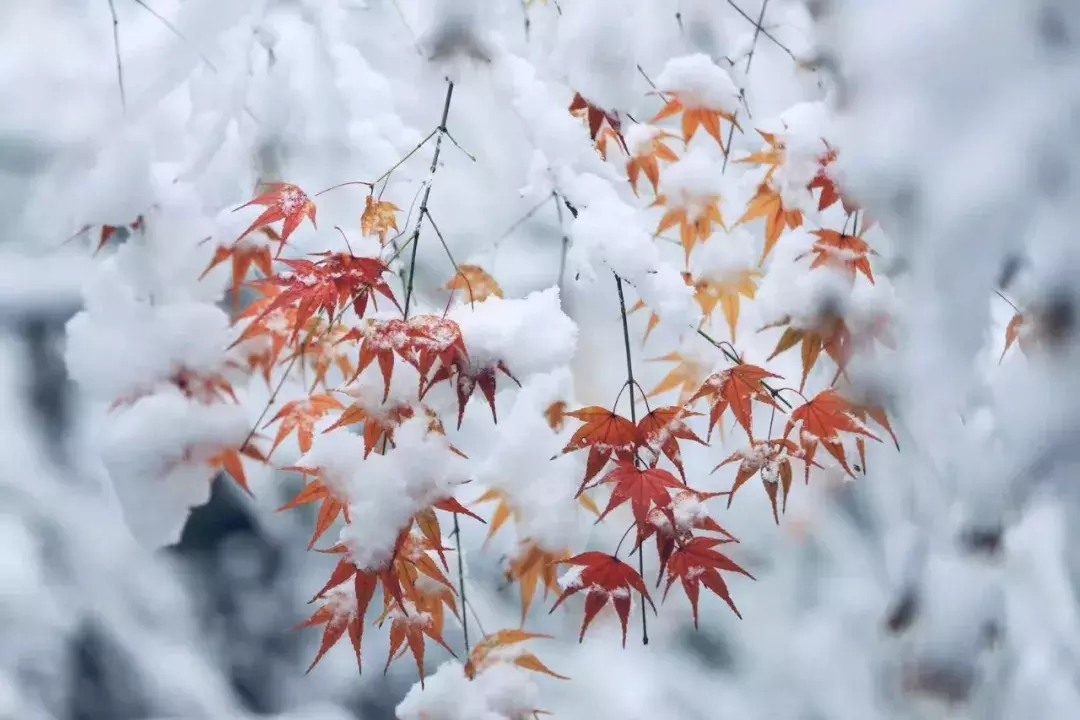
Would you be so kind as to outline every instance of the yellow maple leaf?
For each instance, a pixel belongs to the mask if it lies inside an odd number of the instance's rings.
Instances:
[[[668,162],[675,162],[679,159],[672,150],[662,141],[666,138],[671,138],[676,136],[665,131],[660,132],[647,142],[641,144],[637,153],[631,156],[627,162],[627,174],[633,190],[637,194],[637,182],[642,171],[653,186],[654,195],[657,191],[659,178],[659,159]]]
[[[387,241],[387,235],[390,230],[398,231],[395,213],[400,212],[400,208],[387,201],[375,200],[369,194],[366,199],[365,209],[361,217],[361,229],[364,236],[378,235],[381,245],[385,245]]]
[[[730,331],[732,341],[735,341],[742,297],[754,299],[757,288],[756,280],[764,276],[760,271],[749,269],[740,271],[724,281],[704,280],[694,281],[695,297],[705,316],[710,319],[718,304],[720,306]]]
[[[493,277],[479,266],[471,265],[462,265],[445,288],[453,292],[459,291],[463,292],[470,302],[480,302],[492,296],[503,298],[504,294],[500,287]]]
[[[701,363],[685,357],[679,353],[673,352],[658,358],[653,358],[649,362],[673,362],[677,363],[647,396],[651,398],[676,389],[679,389],[679,404],[684,405],[700,387],[709,373],[709,368]]]

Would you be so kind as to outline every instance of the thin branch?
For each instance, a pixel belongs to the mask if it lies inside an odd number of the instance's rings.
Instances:
[[[631,350],[627,314],[622,280],[619,275],[612,273],[615,275],[622,322],[627,372],[627,386],[629,390],[630,419],[633,424],[637,426],[634,392],[635,381],[633,376]],[[645,596],[642,592],[641,606],[642,624],[642,641],[644,645],[648,644],[647,618],[645,610]],[[644,578],[643,553],[639,553],[639,574]]]
[[[449,132],[444,129],[443,132],[460,151],[465,155],[473,162],[477,162],[477,158],[469,152],[463,148],[453,136]]]
[[[755,23],[755,29],[750,50],[747,57],[746,65],[744,71],[744,76],[748,77],[754,55],[759,37],[763,30],[762,24],[765,15],[769,0],[763,0],[757,23]],[[728,164],[731,151],[735,127],[733,122],[729,129],[727,145],[724,154],[724,158],[721,172],[724,173]]]
[[[549,202],[550,198],[545,197],[523,215],[510,226],[495,240],[495,244],[497,244],[530,219]]]
[[[554,200],[557,213],[557,217],[560,230],[562,247],[560,253],[560,260],[557,286],[559,291],[560,305],[565,301],[563,295],[563,283],[565,275],[568,254],[568,250],[570,241],[565,229],[562,207],[558,194],[553,191],[552,196]]]
[[[763,27],[760,21],[756,22],[741,8],[732,0],[725,1],[739,14],[755,27],[755,33],[759,32],[770,40],[788,55],[793,60],[797,61],[796,57],[790,49],[778,40],[768,31]]]
[[[425,208],[422,215],[426,216],[442,245],[447,256],[455,270],[455,275],[462,277],[466,284],[469,294],[470,305],[474,305],[475,301],[474,294],[471,284],[468,278],[461,270],[446,242],[445,239],[431,215],[430,211]]]
[[[120,52],[119,33],[119,23],[115,8],[114,0],[108,0],[109,7],[111,15],[113,28],[112,32],[120,98],[123,112],[126,116],[127,106],[122,64]]]
[[[737,365],[744,364],[737,354],[733,353],[721,342],[716,340],[703,330],[699,328],[696,333],[709,342],[718,349],[720,349],[727,359]],[[762,381],[762,385],[771,394],[773,398],[780,401],[787,407],[790,412],[794,407],[780,395],[780,390],[773,388],[764,381]]]
[[[432,184],[429,178],[421,201],[418,218],[412,237],[413,246],[411,252],[411,256],[406,290],[404,310],[404,319],[408,318],[413,292],[418,242],[422,221],[427,212],[427,206],[430,195]],[[454,83],[447,79],[447,88],[440,123],[437,129],[438,133],[429,174],[433,176],[437,167],[442,145],[442,139],[445,134],[447,121],[454,87]]]
[[[462,551],[461,546],[461,538],[459,522],[457,513],[453,513],[454,531],[459,579],[459,591],[462,601],[463,607],[467,606],[468,602],[466,593]],[[464,642],[467,655],[471,650],[469,638],[468,617],[466,613],[462,611],[461,616],[463,628]]]

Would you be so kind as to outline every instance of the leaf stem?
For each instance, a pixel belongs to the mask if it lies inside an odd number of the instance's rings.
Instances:
[[[630,418],[635,427],[637,426],[634,390],[636,383],[633,376],[630,340],[626,307],[622,279],[617,273],[613,273],[616,281],[621,315],[627,371],[627,379],[626,386],[629,390]],[[642,641],[644,645],[648,644],[647,616],[645,610],[645,594],[641,593],[642,613]],[[644,578],[644,553],[639,553],[639,574]]]

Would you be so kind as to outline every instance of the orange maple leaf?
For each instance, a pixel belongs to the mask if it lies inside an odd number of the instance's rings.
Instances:
[[[661,219],[653,236],[658,236],[667,230],[677,226],[680,228],[680,243],[684,250],[687,266],[692,250],[696,245],[705,243],[713,232],[713,224],[719,225],[722,229],[727,230],[719,208],[720,196],[712,195],[696,198],[687,198],[687,202],[680,206],[669,206],[670,200],[662,194],[655,199],[653,206],[665,206],[669,207]]]
[[[695,298],[705,317],[710,319],[717,306],[721,307],[725,319],[728,325],[732,340],[735,341],[742,296],[751,299],[755,298],[757,287],[756,280],[764,276],[757,270],[746,269],[734,274],[730,279],[720,281],[707,279],[695,280],[688,278],[695,290]]]
[[[753,475],[760,473],[762,482],[771,503],[774,519],[778,523],[778,491],[782,498],[781,512],[785,511],[792,480],[791,457],[802,459],[806,462],[807,476],[811,465],[822,467],[811,459],[803,458],[802,452],[794,442],[786,439],[772,439],[768,440],[752,440],[749,448],[737,451],[714,468],[713,472],[724,466],[736,461],[740,463],[735,480],[730,490],[725,493],[729,499],[727,505],[729,509],[735,494]]]
[[[250,495],[252,494],[244,471],[241,456],[243,456],[261,463],[267,463],[267,458],[255,447],[248,442],[237,448],[227,448],[207,459],[207,463],[210,467],[215,468],[230,475],[239,486]]]
[[[274,423],[281,421],[279,428],[270,452],[271,455],[284,439],[295,430],[298,436],[298,442],[301,452],[306,453],[310,450],[313,439],[314,423],[331,411],[344,409],[344,405],[330,394],[320,394],[286,403],[276,415],[264,425],[264,429]]]
[[[721,151],[727,152],[721,134],[721,119],[726,120],[742,131],[733,113],[705,107],[686,107],[688,100],[677,91],[664,93],[657,93],[662,96],[667,95],[665,107],[652,119],[651,123],[655,124],[664,119],[682,113],[682,121],[681,125],[684,142],[689,143],[699,127],[703,127],[719,144]]]
[[[637,591],[656,610],[642,577],[631,567],[612,555],[594,551],[581,554],[563,562],[583,568],[575,581],[566,587],[552,608],[551,613],[567,598],[583,590],[586,594],[584,619],[578,641],[582,642],[587,628],[610,600],[621,622],[623,647],[625,647],[628,620],[631,603],[630,590]]]
[[[282,248],[292,233],[297,229],[305,216],[311,221],[312,225],[316,226],[316,207],[307,194],[297,186],[284,183],[267,184],[265,191],[252,200],[235,209],[234,212],[253,205],[267,206],[267,208],[238,239],[242,239],[252,232],[278,221],[284,221],[280,235]]]
[[[880,442],[880,439],[863,426],[852,412],[858,409],[834,389],[830,388],[823,391],[793,411],[785,429],[784,437],[786,440],[796,425],[802,424],[799,437],[804,457],[809,464],[814,458],[818,443],[824,444],[825,448],[840,464],[849,475],[855,476],[848,464],[840,435],[841,432],[865,436]]]
[[[212,269],[224,262],[231,259],[232,263],[232,295],[234,311],[239,311],[240,290],[252,266],[255,267],[268,277],[273,274],[272,267],[272,259],[269,247],[242,243],[235,243],[231,246],[218,246],[211,261],[200,276],[200,280],[206,276]]]
[[[678,158],[668,145],[663,142],[665,138],[674,138],[673,134],[661,130],[652,138],[637,148],[636,154],[631,155],[626,166],[628,177],[635,195],[638,193],[637,184],[640,174],[643,172],[652,185],[654,194],[657,192],[659,179],[659,159],[668,162],[677,162]]]
[[[589,452],[585,476],[578,494],[582,492],[591,479],[601,472],[614,453],[618,460],[632,460],[637,443],[638,434],[635,424],[604,407],[590,406],[565,414],[585,423],[575,433],[562,451],[563,454],[587,448]]]
[[[651,398],[679,388],[679,404],[685,404],[694,394],[708,375],[708,367],[702,363],[689,359],[678,353],[670,353],[659,358],[650,359],[650,362],[673,362],[677,363],[647,396]]]
[[[710,402],[710,420],[708,434],[710,439],[713,428],[719,424],[724,412],[730,408],[737,421],[752,440],[752,401],[756,400],[774,408],[779,409],[769,389],[763,384],[765,379],[781,377],[760,367],[743,363],[710,375],[691,399],[690,404],[704,398]]]
[[[543,598],[546,600],[550,592],[559,592],[558,563],[568,560],[571,556],[569,551],[553,552],[545,549],[534,541],[526,540],[521,545],[516,554],[510,561],[505,575],[507,582],[517,582],[520,588],[522,604],[521,624],[524,625],[537,588],[542,585],[544,592]]]
[[[785,209],[781,195],[768,182],[764,182],[759,185],[757,192],[738,224],[744,224],[755,219],[764,218],[766,222],[765,235],[765,246],[758,265],[763,264],[774,247],[784,230],[788,228],[794,229],[802,225],[803,219],[801,211],[794,209]]]
[[[777,138],[774,134],[759,130],[756,131],[769,143],[765,149],[751,154],[747,157],[736,160],[734,162],[768,166],[768,169],[764,177],[764,182],[769,182],[778,168],[783,164],[786,158],[786,149],[784,143]]]
[[[546,674],[559,679],[569,679],[550,670],[532,653],[517,653],[511,657],[504,652],[495,652],[535,638],[554,639],[553,636],[527,632],[516,629],[507,629],[485,636],[473,649],[464,669],[466,677],[472,680],[479,673],[495,664],[510,664],[528,670]]]
[[[690,430],[683,419],[700,415],[681,406],[655,408],[640,420],[637,427],[638,438],[637,442],[640,447],[647,450],[657,461],[661,455],[668,458],[677,469],[685,481],[685,474],[677,440],[689,440],[705,446],[705,442]],[[654,465],[656,461],[649,461]]]
[[[860,237],[841,233],[831,230],[816,230],[811,233],[819,238],[809,252],[799,255],[796,260],[801,259],[810,254],[816,255],[810,269],[826,266],[836,267],[848,273],[853,283],[857,272],[861,272],[871,284],[875,283],[869,261],[869,256],[878,254]]]
[[[315,531],[308,545],[309,551],[340,515],[346,523],[350,522],[348,499],[329,486],[323,478],[323,469],[291,466],[282,469],[301,473],[305,478],[310,474],[315,478],[309,483],[288,503],[278,508],[277,512],[297,508],[304,505],[320,501],[322,502],[317,518]]]

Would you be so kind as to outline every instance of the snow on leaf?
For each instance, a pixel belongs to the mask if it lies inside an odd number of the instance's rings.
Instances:
[[[565,414],[585,423],[575,433],[562,451],[563,454],[587,448],[589,452],[584,480],[579,491],[579,495],[591,479],[601,472],[613,454],[620,460],[632,460],[638,437],[637,428],[631,421],[616,414],[607,408],[596,406],[590,406]]]
[[[465,666],[465,674],[471,680],[487,668],[499,663],[509,663],[527,670],[538,672],[560,679],[569,679],[550,670],[534,654],[518,651],[508,656],[506,650],[512,646],[534,639],[554,639],[553,636],[528,632],[517,629],[505,629],[486,636],[474,647]]]
[[[871,284],[875,283],[868,256],[878,254],[860,237],[841,233],[831,230],[817,230],[810,233],[819,237],[809,252],[797,256],[796,261],[813,253],[815,257],[811,264],[811,270],[823,266],[835,267],[847,273],[853,283],[858,272],[862,273]]]
[[[369,194],[365,200],[365,208],[361,217],[361,230],[364,236],[378,236],[381,245],[385,246],[387,241],[387,234],[392,230],[398,232],[396,213],[400,212],[400,208],[388,201],[376,200]]]
[[[710,439],[713,428],[719,424],[725,411],[730,408],[735,418],[752,439],[752,401],[758,401],[779,409],[771,393],[762,383],[769,378],[779,378],[779,376],[760,367],[743,363],[709,376],[691,399],[690,404],[704,398],[710,402],[710,418],[708,435]]]
[[[293,185],[281,183],[267,185],[267,190],[252,200],[236,209],[238,210],[255,205],[266,206],[266,210],[239,236],[238,240],[242,239],[254,231],[278,221],[284,221],[280,234],[282,245],[287,242],[290,236],[299,226],[305,216],[310,220],[313,226],[316,224],[316,206],[304,191]]]
[[[696,537],[673,552],[667,564],[667,572],[668,580],[664,595],[665,599],[675,580],[680,580],[683,588],[691,604],[696,629],[698,625],[698,603],[700,587],[704,586],[723,599],[738,617],[742,617],[732,599],[726,583],[719,571],[736,572],[754,580],[752,575],[727,557],[714,549],[719,544],[730,541],[705,537]]]
[[[828,452],[835,458],[849,475],[855,476],[848,464],[841,437],[841,432],[865,436],[880,442],[879,438],[862,425],[853,413],[857,408],[834,389],[830,388],[823,391],[793,411],[785,429],[784,438],[787,439],[796,425],[801,424],[800,441],[805,458],[808,463],[813,460],[818,442],[822,443]]]
[[[584,591],[586,595],[584,617],[579,639],[581,643],[590,624],[604,607],[611,602],[621,622],[623,647],[625,647],[628,619],[631,605],[630,590],[638,592],[649,602],[655,613],[656,609],[643,580],[637,571],[613,555],[593,551],[580,554],[563,562],[583,568],[575,582],[566,587],[552,608],[551,613],[568,597]]]

